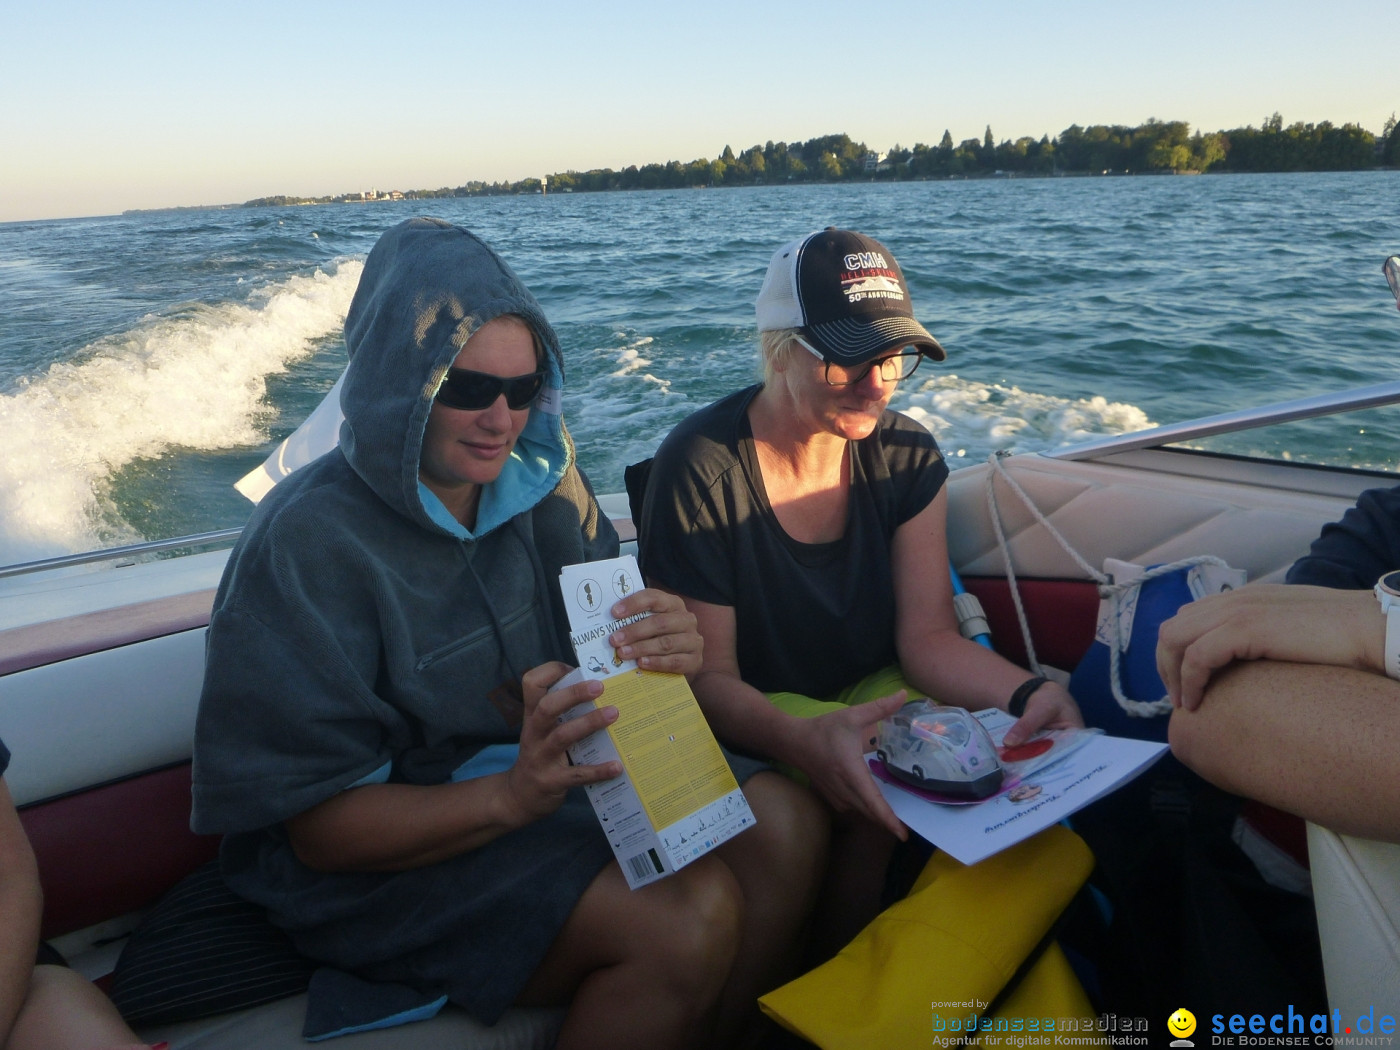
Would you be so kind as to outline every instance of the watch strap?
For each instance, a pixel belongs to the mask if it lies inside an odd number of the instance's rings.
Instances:
[[[1392,572],[1382,576],[1375,586],[1374,591],[1386,618],[1386,624],[1384,648],[1384,668],[1387,676],[1400,681],[1400,593],[1397,593],[1396,584],[1400,582],[1400,573]]]
[[[1036,690],[1050,680],[1044,676],[1037,676],[1029,679],[1021,684],[1013,693],[1008,703],[1007,708],[1008,713],[1019,720],[1024,714],[1029,698]]]
[[[1392,600],[1385,611],[1386,622],[1384,662],[1387,676],[1400,681],[1400,604]]]

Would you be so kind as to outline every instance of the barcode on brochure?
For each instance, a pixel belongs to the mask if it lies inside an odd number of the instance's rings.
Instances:
[[[627,862],[634,879],[645,879],[654,874],[662,874],[664,869],[654,849],[629,858]]]

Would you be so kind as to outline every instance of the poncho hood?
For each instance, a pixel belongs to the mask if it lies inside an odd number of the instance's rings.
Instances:
[[[573,450],[561,420],[562,358],[558,340],[535,299],[505,262],[487,244],[467,230],[437,219],[417,218],[399,224],[383,234],[370,253],[346,318],[345,335],[350,361],[341,395],[342,423],[339,446],[352,468],[386,504],[425,528],[466,539],[479,538],[550,494],[573,461]],[[483,488],[474,531],[461,526],[418,478],[423,439],[433,400],[447,370],[470,337],[483,325],[505,314],[517,315],[529,325],[546,351],[548,379],[513,452],[496,481]]]

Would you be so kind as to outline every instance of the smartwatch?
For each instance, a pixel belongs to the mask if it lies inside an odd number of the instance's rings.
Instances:
[[[1374,591],[1387,620],[1385,637],[1384,658],[1385,673],[1390,678],[1400,680],[1400,569],[1383,574],[1375,585]]]

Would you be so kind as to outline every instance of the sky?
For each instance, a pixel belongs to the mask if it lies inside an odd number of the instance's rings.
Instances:
[[[1201,132],[1260,124],[1275,111],[1290,122],[1356,123],[1378,134],[1400,102],[1388,65],[1400,32],[1400,6],[1379,0],[907,0],[710,0],[697,4],[652,0],[321,2],[0,1],[0,221],[112,214],[126,209],[233,203],[275,194],[321,196],[367,189],[421,189],[544,175],[553,172],[716,157],[725,149],[843,132],[877,150],[982,136],[989,125],[996,140],[1056,134],[1072,124],[1139,124],[1150,118],[1185,121]]]

